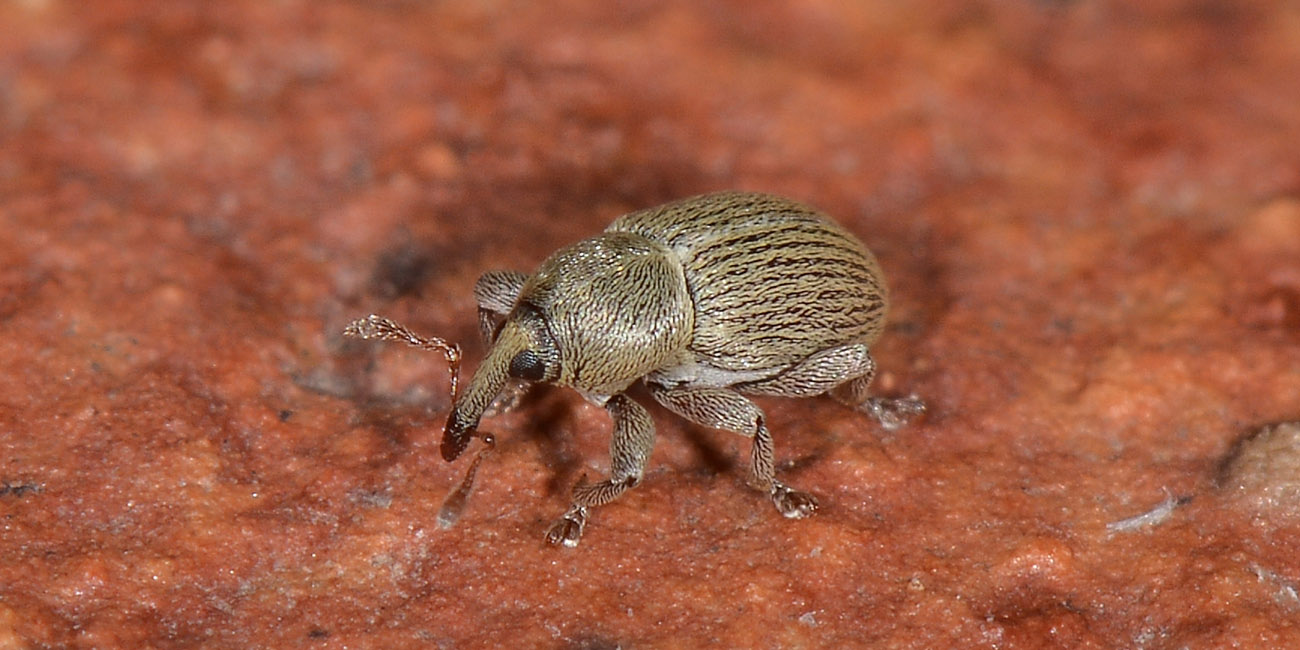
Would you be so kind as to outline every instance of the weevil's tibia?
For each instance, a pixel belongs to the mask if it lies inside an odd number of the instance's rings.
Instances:
[[[461,483],[445,499],[439,511],[437,519],[439,526],[444,529],[452,527],[460,517],[466,504],[473,485],[476,474],[483,460],[495,447],[494,437],[490,434],[485,434],[480,437],[486,445],[475,455]]]
[[[449,384],[452,403],[458,396],[459,372],[462,355],[459,345],[437,337],[424,337],[416,334],[408,328],[389,319],[373,314],[365,318],[356,320],[348,324],[343,331],[345,335],[368,340],[397,340],[422,349],[441,352],[447,361],[450,378]]]

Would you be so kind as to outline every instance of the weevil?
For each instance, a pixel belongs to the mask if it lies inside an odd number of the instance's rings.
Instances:
[[[581,479],[572,491],[570,508],[547,530],[548,543],[578,545],[592,508],[612,502],[643,478],[656,436],[649,412],[626,393],[639,380],[657,403],[694,423],[751,437],[751,483],[769,496],[782,516],[800,519],[819,507],[815,497],[776,479],[773,440],[762,411],[748,396],[810,397],[825,393],[876,418],[886,429],[894,429],[926,408],[918,398],[873,398],[867,390],[877,367],[869,349],[881,334],[889,306],[888,291],[878,261],[856,237],[814,209],[786,198],[756,193],[728,192],[703,195],[623,215],[600,234],[556,251],[533,273],[490,271],[475,284],[482,334],[491,347],[464,391],[455,390],[460,348],[441,339],[419,337],[394,322],[375,316],[353,322],[345,332],[364,338],[398,339],[446,354],[452,374],[453,402],[439,451],[449,463],[464,453],[485,413],[509,404],[521,388],[536,382],[570,387],[607,410],[613,422],[609,478],[593,484]],[[457,516],[482,457],[481,452],[439,518],[446,525]]]

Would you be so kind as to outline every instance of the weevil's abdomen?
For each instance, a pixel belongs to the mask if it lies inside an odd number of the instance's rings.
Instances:
[[[816,211],[797,202],[775,196],[750,193],[723,193],[704,195],[625,215],[611,224],[608,230],[636,233],[665,245],[680,257],[695,308],[695,327],[691,348],[698,362],[721,370],[744,372],[778,371],[825,349],[851,343],[874,343],[882,330],[888,307],[887,289],[877,260],[857,238]]]

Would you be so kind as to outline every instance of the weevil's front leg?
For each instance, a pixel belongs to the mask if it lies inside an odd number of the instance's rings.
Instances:
[[[576,547],[582,535],[590,508],[609,503],[639,482],[644,474],[654,443],[654,425],[646,409],[623,394],[616,394],[604,403],[614,422],[611,444],[611,475],[609,479],[593,484],[580,480],[573,490],[571,508],[551,526],[546,536],[548,543]]]
[[[765,424],[762,411],[748,399],[731,390],[720,388],[666,388],[651,384],[650,389],[654,398],[665,407],[695,423],[712,428],[731,431],[753,438],[751,453],[753,486],[769,494],[777,508],[785,517],[799,518],[812,514],[817,508],[817,500],[813,495],[789,487],[775,478],[774,447],[770,432]]]
[[[474,292],[479,308],[480,333],[485,346],[490,347],[496,338],[497,329],[512,309],[520,291],[528,278],[527,274],[515,271],[498,270],[484,273],[476,282]],[[501,391],[484,412],[484,417],[491,417],[508,412],[517,406],[527,392],[529,385],[525,382],[513,379],[508,381]]]
[[[480,276],[476,282],[474,289],[476,300],[480,308],[495,312],[504,315],[510,312],[529,276],[523,272],[507,270],[497,270],[486,272]]]

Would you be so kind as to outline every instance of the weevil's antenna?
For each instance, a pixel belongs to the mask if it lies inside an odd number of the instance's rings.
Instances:
[[[425,337],[416,334],[406,327],[389,319],[373,314],[365,318],[356,320],[348,324],[343,331],[345,335],[368,340],[397,340],[422,349],[441,352],[447,361],[450,378],[449,384],[451,401],[454,405],[458,394],[461,351],[459,345],[438,337]],[[490,433],[484,433],[479,436],[485,445],[475,456],[460,484],[448,495],[440,509],[437,519],[439,526],[445,529],[454,525],[461,515],[469,497],[478,470],[483,460],[495,448],[495,439]]]
[[[468,469],[462,482],[445,499],[439,511],[437,519],[439,526],[444,529],[451,528],[460,517],[469,497],[477,471],[484,458],[492,452],[495,446],[495,438],[490,434],[483,434],[481,438],[485,445],[475,456]]]
[[[459,375],[461,359],[461,350],[459,345],[437,337],[424,337],[416,334],[406,327],[386,318],[372,314],[365,318],[356,320],[348,324],[343,331],[344,335],[360,338],[366,340],[397,340],[422,349],[441,352],[447,361],[450,378],[449,386],[452,404],[456,400],[458,393]]]

